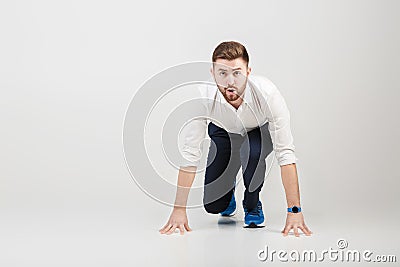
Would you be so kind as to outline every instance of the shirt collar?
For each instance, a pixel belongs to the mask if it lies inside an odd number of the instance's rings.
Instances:
[[[246,87],[244,93],[243,100],[244,100],[243,102],[247,104],[253,103],[252,102],[252,91],[250,87],[249,80],[247,80]]]

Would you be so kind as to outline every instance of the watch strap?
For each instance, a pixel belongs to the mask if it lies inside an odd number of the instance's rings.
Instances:
[[[295,213],[301,212],[301,207],[295,206],[287,208],[287,211],[293,213],[293,209],[292,211],[293,207],[295,207],[299,210]]]

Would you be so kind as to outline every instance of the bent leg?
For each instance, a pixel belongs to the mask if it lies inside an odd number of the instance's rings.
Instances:
[[[247,137],[244,141],[240,151],[242,168],[243,177],[245,188],[244,199],[244,203],[249,210],[256,207],[259,200],[259,192],[260,192],[264,182],[266,170],[266,158],[273,150],[273,146],[269,130],[268,129],[268,122],[262,126],[252,130],[247,133]]]
[[[240,158],[240,146],[243,139],[240,135],[229,133],[211,122],[208,126],[208,133],[211,139],[211,142],[208,155],[205,176],[204,193],[203,202],[205,210],[209,213],[217,214],[225,210],[228,206],[234,191],[236,176],[241,165]]]

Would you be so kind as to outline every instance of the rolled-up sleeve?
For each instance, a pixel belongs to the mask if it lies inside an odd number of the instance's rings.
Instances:
[[[200,162],[202,155],[203,146],[202,145],[205,138],[206,131],[207,125],[207,118],[195,118],[186,124],[187,129],[184,138],[183,146],[181,152],[184,159],[185,160],[181,163],[181,167],[194,166],[198,166]]]
[[[272,94],[268,96],[267,103],[267,116],[269,123],[269,130],[270,132],[274,150],[278,163],[281,166],[294,163],[298,160],[295,155],[295,148],[292,134],[290,124],[290,113],[283,97],[280,92],[276,88]]]
[[[185,111],[189,114],[186,114],[189,119],[186,124],[183,128],[182,144],[180,152],[183,159],[184,160],[180,163],[180,167],[196,166],[197,167],[200,163],[202,158],[203,144],[206,136],[208,121],[208,114],[206,96],[206,91],[207,87],[202,85],[194,87],[191,96],[193,100],[190,105],[190,109]]]

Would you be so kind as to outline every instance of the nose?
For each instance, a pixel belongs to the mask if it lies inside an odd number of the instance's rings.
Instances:
[[[228,86],[233,86],[235,82],[234,79],[233,75],[232,74],[228,76],[227,80]]]

